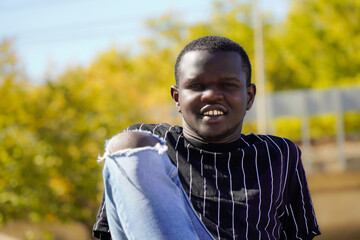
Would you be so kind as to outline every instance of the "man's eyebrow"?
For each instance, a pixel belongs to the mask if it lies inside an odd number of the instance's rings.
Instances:
[[[239,81],[237,82],[241,81],[238,77],[234,76],[228,76],[230,77],[225,77],[219,78],[223,81]]]
[[[189,84],[199,82],[199,79],[197,78],[187,78],[189,79],[185,79],[185,82]]]

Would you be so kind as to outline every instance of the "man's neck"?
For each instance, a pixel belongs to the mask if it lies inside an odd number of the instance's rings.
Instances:
[[[185,137],[186,138],[191,140],[192,139],[196,141],[204,143],[219,144],[229,143],[233,142],[237,140],[241,137],[241,130],[237,129],[233,131],[230,132],[233,134],[227,134],[222,137],[221,137],[214,139],[207,138],[203,137],[199,134],[193,129],[183,120],[183,133]]]

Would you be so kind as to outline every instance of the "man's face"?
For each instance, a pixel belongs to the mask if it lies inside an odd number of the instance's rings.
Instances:
[[[184,135],[201,141],[217,143],[236,141],[240,136],[242,128],[243,121],[246,111],[251,108],[255,95],[256,90],[253,84],[247,86],[245,73],[242,69],[242,60],[240,55],[235,52],[226,52],[220,51],[211,53],[207,51],[192,51],[185,54],[180,62],[178,76],[179,81],[177,87],[172,86],[171,93],[176,105],[178,111],[182,114]]]

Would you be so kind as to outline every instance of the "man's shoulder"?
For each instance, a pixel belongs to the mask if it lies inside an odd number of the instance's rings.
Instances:
[[[296,144],[292,141],[286,138],[273,135],[266,134],[266,135],[250,133],[251,134],[246,135],[242,135],[242,139],[250,145],[253,144],[261,143],[265,142],[270,146],[276,148],[292,150],[294,150],[298,148]]]
[[[182,132],[182,127],[175,125],[171,125],[167,123],[152,124],[140,123],[139,123],[131,125],[124,131],[130,131],[135,130],[149,132],[158,136],[162,138],[164,138],[169,135],[176,136],[181,134]]]

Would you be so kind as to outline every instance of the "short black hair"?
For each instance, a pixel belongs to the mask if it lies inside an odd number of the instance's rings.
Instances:
[[[193,51],[202,50],[212,52],[221,51],[230,52],[230,51],[237,52],[241,56],[242,60],[242,66],[244,71],[246,75],[246,82],[249,86],[251,82],[251,64],[248,56],[245,50],[237,43],[227,38],[219,36],[206,36],[194,40],[187,44],[177,57],[175,65],[175,79],[177,87],[179,82],[178,76],[180,63],[184,55],[189,52]]]

